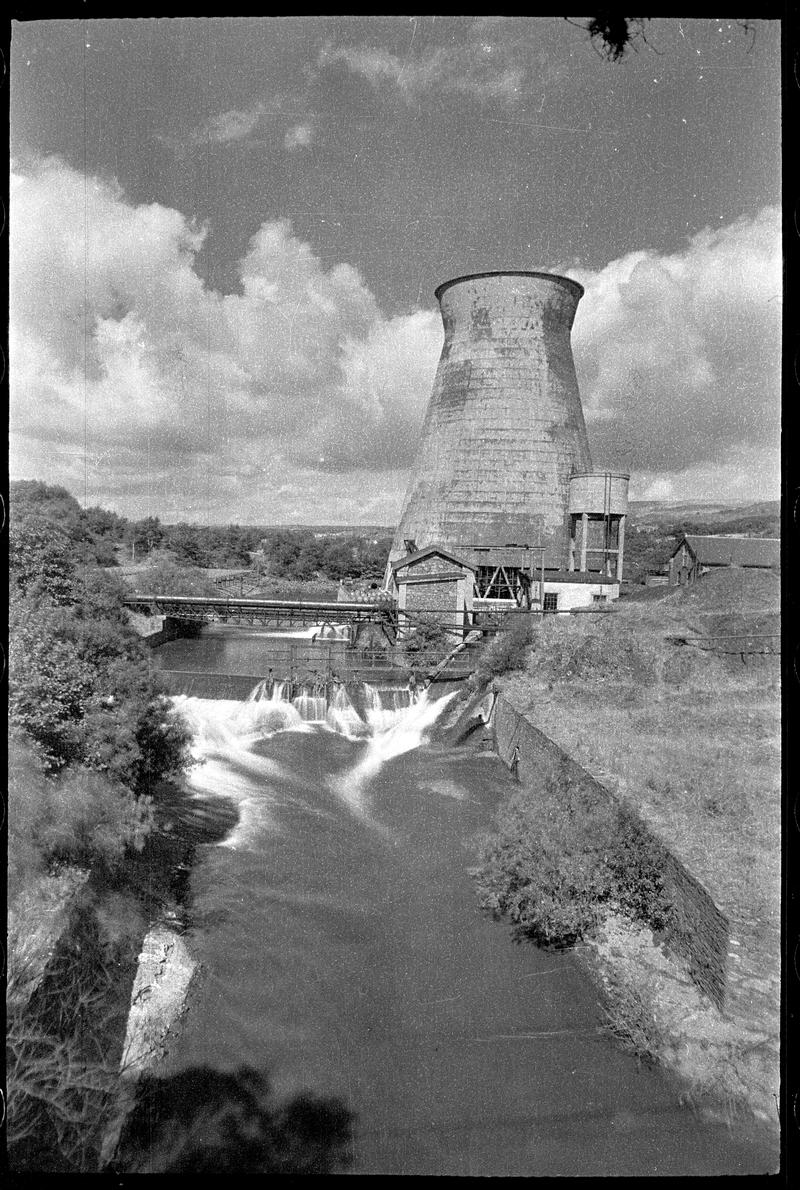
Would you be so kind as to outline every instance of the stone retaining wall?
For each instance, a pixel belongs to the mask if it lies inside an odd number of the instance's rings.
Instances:
[[[687,960],[694,983],[721,1009],[725,1002],[730,929],[728,920],[706,890],[664,846],[663,840],[657,839],[667,858],[667,877],[674,908],[674,919],[667,945]],[[494,705],[493,720],[496,751],[503,761],[512,768],[521,783],[533,785],[535,776],[557,764],[574,784],[599,801],[616,806],[620,804],[611,792],[536,727],[501,694]],[[642,833],[655,837],[635,812],[633,817]]]

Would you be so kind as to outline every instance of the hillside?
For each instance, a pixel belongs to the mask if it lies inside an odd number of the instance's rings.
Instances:
[[[666,527],[684,521],[695,523],[713,523],[719,526],[718,532],[748,532],[746,528],[728,528],[732,524],[737,525],[752,522],[755,526],[754,535],[765,535],[779,532],[780,506],[779,501],[772,501],[738,505],[690,502],[667,503],[656,501],[630,501],[629,508],[630,517],[637,525]]]

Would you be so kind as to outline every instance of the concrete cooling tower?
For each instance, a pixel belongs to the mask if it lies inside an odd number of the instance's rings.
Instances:
[[[479,546],[544,545],[546,565],[558,569],[568,564],[570,475],[591,472],[592,465],[569,336],[583,288],[573,280],[549,273],[508,271],[467,275],[446,282],[436,289],[444,325],[445,340],[402,514],[392,545],[389,564],[407,553],[407,542],[419,550],[434,543],[462,557]]]

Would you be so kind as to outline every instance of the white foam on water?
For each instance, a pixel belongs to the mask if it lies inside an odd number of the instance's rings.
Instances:
[[[326,724],[331,730],[354,740],[368,735],[369,725],[362,720],[352,703],[344,685],[337,688],[326,712]]]
[[[361,759],[351,770],[332,779],[330,783],[332,789],[360,817],[367,818],[365,794],[366,786],[387,761],[414,749],[426,742],[428,730],[455,696],[455,692],[431,701],[426,690],[414,698],[410,705],[396,709],[384,708],[379,693],[368,686],[366,690],[369,700],[366,713],[372,732],[368,739],[365,752]]]
[[[239,811],[239,823],[220,845],[232,848],[248,845],[265,829],[275,832],[279,830],[278,820],[270,810],[277,800],[274,793],[286,776],[284,769],[276,760],[252,751],[253,743],[280,730],[306,730],[299,714],[291,704],[269,699],[253,699],[244,703],[227,699],[210,700],[181,695],[173,698],[173,707],[190,727],[192,734],[191,753],[194,763],[187,772],[187,786],[199,797],[225,797],[235,802]]]
[[[191,752],[195,762],[188,773],[187,784],[199,796],[225,796],[237,802],[241,820],[221,846],[248,847],[262,830],[278,831],[279,823],[273,810],[285,797],[288,775],[276,761],[252,750],[256,743],[279,732],[333,731],[352,740],[365,740],[365,751],[353,768],[330,779],[329,787],[349,810],[384,835],[387,831],[368,817],[364,796],[366,785],[387,761],[420,746],[427,739],[427,731],[455,695],[432,701],[426,692],[365,687],[365,722],[355,709],[344,686],[339,686],[329,704],[323,696],[303,692],[288,700],[289,684],[263,681],[256,686],[245,701],[203,699],[182,695],[173,698],[173,705],[192,730]],[[303,808],[312,813],[326,813],[303,802]]]

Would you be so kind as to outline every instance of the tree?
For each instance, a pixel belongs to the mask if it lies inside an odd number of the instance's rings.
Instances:
[[[135,554],[145,555],[160,545],[164,537],[164,531],[157,517],[147,517],[135,522],[128,522],[125,528],[123,539]]]
[[[84,539],[83,514],[78,501],[63,487],[56,485],[49,485],[37,480],[11,482],[9,493],[14,518],[21,521],[32,515],[46,517],[76,542]]]
[[[9,574],[11,585],[20,595],[46,598],[61,605],[70,602],[73,596],[74,559],[75,545],[66,532],[41,513],[33,512],[19,519],[14,508],[9,533]]]

